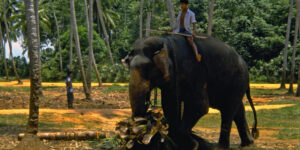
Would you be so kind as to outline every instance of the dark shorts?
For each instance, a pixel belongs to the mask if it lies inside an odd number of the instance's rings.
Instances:
[[[180,28],[179,33],[188,34],[188,35],[192,35],[192,33],[188,32],[186,29]]]

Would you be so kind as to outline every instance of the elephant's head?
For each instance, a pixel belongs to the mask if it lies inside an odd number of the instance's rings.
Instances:
[[[144,116],[149,106],[150,98],[150,93],[152,88],[159,86],[159,84],[169,82],[171,75],[170,71],[171,66],[171,62],[169,58],[167,46],[164,42],[162,38],[155,37],[151,37],[145,40],[140,40],[136,41],[134,45],[134,49],[122,61],[129,67],[130,71],[129,95],[132,111],[133,117]]]

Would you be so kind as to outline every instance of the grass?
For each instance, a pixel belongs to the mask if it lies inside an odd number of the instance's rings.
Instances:
[[[260,95],[261,97],[261,95],[268,96],[279,96],[286,95],[288,91],[287,89],[271,89],[255,88],[251,88],[251,95],[256,96]]]
[[[294,102],[294,106],[271,110],[261,110],[257,111],[258,127],[268,128],[271,130],[277,130],[280,132],[277,134],[273,136],[275,136],[279,139],[299,139],[300,137],[299,133],[300,127],[300,104]],[[199,121],[196,126],[200,127],[209,128],[218,128],[220,127],[221,119],[220,114],[208,114],[203,117]],[[252,112],[247,112],[246,114],[249,125],[251,126],[254,121]],[[235,125],[232,126],[235,127]]]
[[[122,93],[126,92],[128,90],[128,86],[120,86],[115,84],[113,85],[108,87],[102,90],[101,92],[106,94],[109,93],[116,93],[114,92]]]
[[[30,87],[4,87],[0,86],[0,91],[13,92],[29,92],[30,91]]]

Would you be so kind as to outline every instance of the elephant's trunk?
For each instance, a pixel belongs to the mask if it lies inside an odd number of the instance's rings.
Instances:
[[[146,114],[147,110],[149,106],[150,98],[150,81],[143,79],[139,70],[135,69],[131,69],[130,74],[129,94],[129,95],[132,112],[132,116],[135,117],[144,117]]]

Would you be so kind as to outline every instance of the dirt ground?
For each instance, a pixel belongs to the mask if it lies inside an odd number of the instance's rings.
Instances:
[[[88,120],[96,125],[92,126],[97,130],[100,129],[103,131],[114,131],[116,123],[131,116],[131,112],[128,97],[128,91],[116,92],[102,92],[108,89],[111,84],[104,85],[103,87],[98,87],[94,83],[93,92],[93,101],[88,101],[84,100],[84,95],[79,83],[74,85],[74,91],[75,95],[74,106],[77,109],[71,110],[67,109],[66,91],[63,83],[43,83],[44,86],[52,87],[56,88],[44,90],[40,105],[40,121],[51,120],[56,123],[71,122],[79,125],[71,129],[59,129],[59,131],[78,130],[92,130],[82,125]],[[11,114],[28,114],[29,96],[29,90],[19,91],[9,90],[11,91],[0,90],[0,115]],[[273,136],[279,131],[272,128],[260,128],[260,137],[255,142],[255,149],[300,149],[300,139],[280,140]],[[0,125],[0,149],[10,149],[16,146],[19,142],[17,139],[17,135],[25,130],[24,126],[20,127],[16,126],[9,126],[1,127]],[[52,149],[62,150],[65,149],[93,149],[90,145],[90,141],[50,141],[44,140],[43,142]],[[254,103],[257,103],[256,110],[267,109],[277,109],[294,105],[292,104],[267,104],[267,103],[278,100],[278,97],[270,96],[253,96]],[[196,127],[192,130],[202,137],[213,143],[217,143],[219,135],[219,128],[204,128]],[[237,147],[240,142],[237,130],[233,126],[231,134],[231,147]],[[13,82],[0,82],[0,86],[11,87],[27,87],[29,86],[28,82],[20,86]],[[271,89],[278,85],[260,84],[254,84],[250,87]],[[300,100],[291,96],[281,96],[280,99],[289,99],[300,102]],[[210,113],[219,113],[216,110],[210,109]],[[51,114],[51,116],[43,117],[43,114]],[[246,110],[250,110],[250,106],[246,106]],[[64,116],[64,114],[73,114],[70,116]]]

